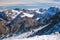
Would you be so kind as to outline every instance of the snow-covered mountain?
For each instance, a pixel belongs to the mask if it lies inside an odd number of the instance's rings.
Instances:
[[[17,36],[18,38],[18,34],[20,38],[27,38],[32,37],[38,35],[49,35],[56,32],[60,32],[60,26],[59,28],[60,24],[60,20],[59,22],[60,18],[60,9],[55,7],[51,7],[47,9],[44,8],[43,10],[43,8],[39,9],[21,9],[17,8],[13,9],[8,10],[10,9],[4,10],[1,12],[0,13],[0,30],[1,30],[0,34],[0,38],[7,38],[5,37],[9,38],[10,36],[14,37],[12,36]],[[3,31],[3,29],[4,29],[4,30]],[[28,34],[30,35],[27,35]]]
[[[47,13],[51,15],[55,15],[54,14],[60,11],[60,9],[56,7],[50,7],[50,9],[49,7],[47,11],[46,9],[46,13]]]

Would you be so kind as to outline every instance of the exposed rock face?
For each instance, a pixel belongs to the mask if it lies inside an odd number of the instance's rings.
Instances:
[[[2,35],[6,35],[10,32],[9,31],[8,27],[4,26],[6,25],[6,21],[4,20],[2,21],[0,21],[0,38]]]

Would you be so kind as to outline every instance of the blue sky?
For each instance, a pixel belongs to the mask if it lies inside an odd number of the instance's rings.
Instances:
[[[60,7],[60,0],[0,0],[0,6],[12,6],[19,5],[32,6],[44,6],[42,7],[47,6],[56,6]]]

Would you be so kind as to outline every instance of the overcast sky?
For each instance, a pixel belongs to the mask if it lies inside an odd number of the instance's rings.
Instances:
[[[60,6],[60,0],[0,0],[0,6],[5,6],[16,5],[20,4],[23,5],[21,4],[26,5],[31,6],[29,5],[36,6],[40,6],[44,4],[45,6],[45,4],[48,5],[55,5]]]

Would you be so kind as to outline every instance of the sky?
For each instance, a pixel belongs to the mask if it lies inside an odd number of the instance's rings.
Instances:
[[[59,6],[60,8],[60,0],[0,0],[0,6],[10,6],[19,5],[32,6]]]

